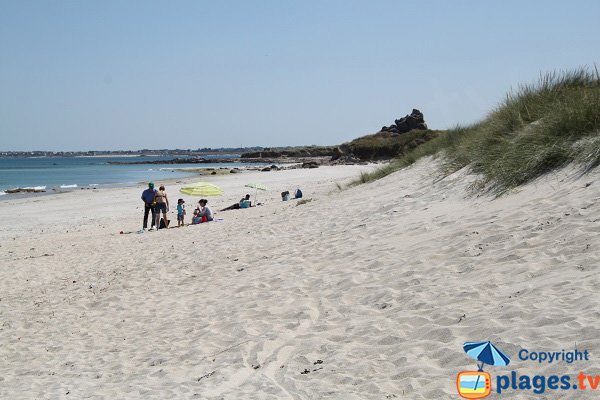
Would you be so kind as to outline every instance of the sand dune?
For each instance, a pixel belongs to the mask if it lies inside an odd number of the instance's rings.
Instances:
[[[140,187],[90,191],[0,202],[0,360],[0,398],[257,399],[456,399],[455,374],[476,366],[462,351],[464,341],[491,340],[514,357],[521,347],[548,351],[579,347],[600,355],[598,276],[600,212],[596,204],[600,196],[599,171],[581,177],[571,168],[546,177],[501,198],[468,196],[467,188],[474,179],[466,170],[438,180],[432,160],[423,160],[412,167],[375,182],[339,192],[334,183],[347,181],[367,167],[333,167],[265,173],[248,173],[212,179],[226,190],[225,197],[208,199],[214,210],[231,204],[247,191],[242,184],[259,180],[273,190],[257,193],[264,206],[218,213],[219,222],[142,234],[118,234],[141,228]],[[594,363],[565,365],[515,362],[502,370],[528,374],[600,373]],[[311,203],[281,202],[279,192],[299,185]],[[561,392],[547,392],[542,396],[511,392],[510,398],[570,398]],[[178,185],[168,185],[172,203],[176,202]],[[568,393],[572,398],[593,397],[591,392]]]

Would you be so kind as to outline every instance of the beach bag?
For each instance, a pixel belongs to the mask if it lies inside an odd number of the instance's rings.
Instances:
[[[160,221],[159,229],[161,229],[168,228],[170,221],[171,220],[167,220],[165,225],[165,221],[164,218],[161,218]]]

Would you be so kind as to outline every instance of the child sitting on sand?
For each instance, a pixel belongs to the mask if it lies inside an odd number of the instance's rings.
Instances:
[[[180,198],[179,200],[178,198],[177,209],[177,215],[178,227],[183,226],[184,226],[184,217],[186,213],[185,209],[184,200]]]
[[[193,215],[192,220],[192,224],[199,224],[202,222],[202,218],[200,215],[200,211],[199,209],[195,209]]]

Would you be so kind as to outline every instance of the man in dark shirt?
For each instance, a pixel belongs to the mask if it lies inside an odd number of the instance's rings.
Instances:
[[[154,183],[149,181],[148,189],[144,190],[142,194],[141,198],[144,202],[145,206],[144,205],[144,210],[143,229],[145,230],[147,227],[147,223],[149,212],[150,210],[152,214],[151,230],[154,225],[155,218],[155,214],[154,199],[157,191],[154,188]]]

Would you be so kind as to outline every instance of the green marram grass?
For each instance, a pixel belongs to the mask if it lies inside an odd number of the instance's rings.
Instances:
[[[553,170],[574,162],[580,163],[586,171],[600,164],[600,75],[595,67],[593,71],[583,68],[577,70],[543,75],[536,84],[521,86],[507,94],[502,103],[483,120],[470,126],[458,126],[417,147],[374,172],[363,174],[350,185],[376,180],[413,163],[424,156],[441,156],[442,173],[448,174],[467,166],[481,177],[475,188],[501,194]]]

